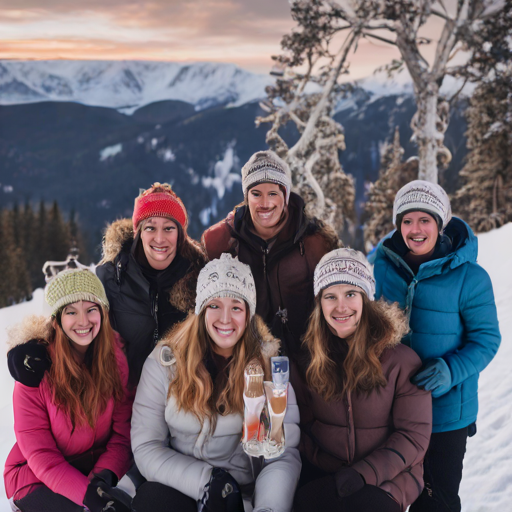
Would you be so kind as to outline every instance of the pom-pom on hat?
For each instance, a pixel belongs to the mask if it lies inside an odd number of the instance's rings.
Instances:
[[[200,271],[197,282],[195,315],[199,315],[206,305],[209,300],[216,297],[229,297],[245,301],[249,304],[251,318],[255,314],[256,306],[256,290],[253,276],[249,266],[239,261],[237,257],[233,257],[227,253],[223,253],[219,259],[215,259],[211,261]]]
[[[288,205],[292,185],[291,174],[288,164],[272,151],[261,151],[252,155],[248,162],[242,167],[242,187],[245,199],[247,200],[247,194],[249,189],[260,183],[274,183],[282,186],[286,189],[285,200]]]
[[[397,193],[394,201],[393,212],[393,222],[398,230],[402,217],[407,213],[413,211],[419,211],[428,213],[434,217],[439,223],[439,230],[444,229],[452,217],[451,207],[449,197],[441,186],[437,184],[421,180],[415,180],[402,187]]]
[[[68,269],[59,273],[49,281],[45,289],[45,300],[52,309],[52,316],[55,316],[60,309],[69,304],[80,301],[89,301],[100,305],[109,308],[109,303],[103,285],[97,276],[89,270],[85,269]]]
[[[161,184],[156,182],[148,189],[142,192],[135,200],[134,210],[132,218],[134,233],[142,220],[145,220],[152,217],[168,217],[174,219],[181,225],[183,229],[186,229],[188,221],[187,213],[184,204],[168,184]]]
[[[362,288],[370,300],[374,300],[375,288],[375,282],[369,262],[361,252],[347,248],[341,249],[336,249],[324,255],[316,267],[314,273],[314,292],[315,298],[322,290],[332,286],[342,284],[349,284]]]

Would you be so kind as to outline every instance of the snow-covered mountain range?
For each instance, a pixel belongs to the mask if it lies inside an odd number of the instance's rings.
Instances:
[[[268,75],[259,75],[244,70],[232,64],[214,63],[184,63],[137,61],[67,61],[63,60],[33,61],[2,60],[0,64],[0,105],[7,105],[45,101],[71,101],[88,105],[115,108],[131,114],[136,108],[161,100],[180,100],[195,105],[197,110],[217,105],[230,105],[237,106],[265,97],[264,88],[274,80]]]
[[[45,101],[71,101],[87,105],[114,108],[128,114],[145,105],[162,100],[180,100],[194,105],[197,110],[219,105],[239,106],[265,97],[265,87],[275,80],[269,75],[254,74],[231,64],[206,62],[200,63],[186,63],[135,61],[74,61],[58,60],[36,61],[0,60],[0,106]],[[404,70],[390,80],[386,72],[380,72],[358,81],[358,85],[368,93],[372,101],[383,96],[395,95],[400,96],[413,94],[412,82],[408,73]],[[459,81],[447,76],[441,91],[450,96],[460,87]],[[340,102],[337,110],[352,107],[353,97]]]

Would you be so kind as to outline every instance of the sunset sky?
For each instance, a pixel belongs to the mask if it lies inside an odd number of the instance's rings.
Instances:
[[[254,72],[267,73],[273,65],[270,56],[280,52],[280,39],[293,27],[288,0],[156,0],[149,2],[139,2],[132,0],[83,0],[79,2],[71,0],[2,0],[0,14],[0,59],[77,59],[191,61],[210,61],[231,62]],[[375,68],[398,56],[397,50],[383,43],[362,41],[356,55],[351,58],[351,78],[367,77]]]

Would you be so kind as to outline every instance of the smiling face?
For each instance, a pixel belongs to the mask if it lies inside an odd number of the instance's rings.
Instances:
[[[247,322],[247,308],[245,302],[240,300],[226,297],[216,297],[209,301],[206,307],[206,312],[205,316],[206,328],[213,342],[213,350],[218,354],[224,357],[231,357],[235,346],[242,336],[245,330]]]
[[[346,338],[354,333],[361,318],[363,306],[362,290],[355,286],[347,284],[340,284],[328,287],[321,292],[321,306],[324,317],[332,332],[341,338]]]
[[[165,217],[153,217],[144,221],[141,230],[141,239],[145,255],[151,267],[157,270],[164,270],[171,264],[176,254],[178,241],[178,229],[176,223],[170,219]]]
[[[285,207],[285,197],[283,191],[278,184],[270,183],[261,183],[256,185],[248,191],[247,200],[252,221],[257,234],[265,239],[271,238],[277,233],[279,224]]]
[[[417,211],[405,213],[402,219],[400,230],[405,243],[414,256],[428,256],[433,253],[438,236],[439,236],[437,223],[433,216],[423,212]]]
[[[99,333],[101,325],[101,317],[100,306],[92,302],[84,301],[80,301],[65,306],[61,314],[61,325],[64,332],[70,340],[73,347],[81,354],[85,354],[89,346]]]

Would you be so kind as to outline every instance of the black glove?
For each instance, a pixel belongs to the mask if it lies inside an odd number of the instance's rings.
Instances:
[[[206,485],[200,508],[201,512],[244,512],[244,508],[241,490],[237,482],[228,472],[221,468],[214,467],[211,476],[210,481]]]
[[[336,472],[334,476],[338,495],[341,498],[348,496],[362,489],[365,485],[365,481],[361,474],[352,468],[348,467],[344,467]]]
[[[46,371],[50,369],[51,365],[51,361],[47,352],[46,345],[40,343],[35,338],[23,344],[13,347],[8,353],[8,366],[11,376],[17,381],[29,387],[39,387],[40,383],[43,378]]]
[[[112,472],[108,470],[103,470],[94,476],[88,486],[84,500],[84,505],[92,512],[131,512],[131,498],[128,494],[112,485],[117,483],[117,476]]]

